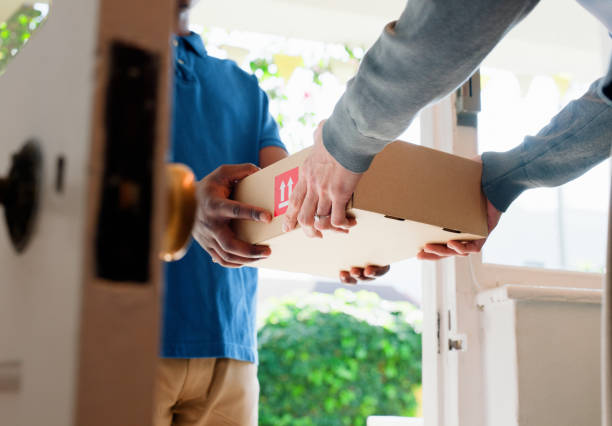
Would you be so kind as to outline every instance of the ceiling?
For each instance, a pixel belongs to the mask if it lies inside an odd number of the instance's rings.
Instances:
[[[369,47],[377,38],[386,23],[398,18],[405,5],[403,0],[301,0],[201,0],[192,13],[192,22],[197,25],[215,26],[231,29],[275,34],[291,37]],[[569,73],[577,77],[589,79],[600,74],[607,63],[607,49],[612,45],[601,24],[579,6],[575,0],[543,0],[532,14],[508,34],[487,60],[485,64],[524,73],[542,72],[547,73]]]

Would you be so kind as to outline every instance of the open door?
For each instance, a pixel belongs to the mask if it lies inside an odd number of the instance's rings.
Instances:
[[[170,41],[175,13],[175,0],[57,0],[52,3],[48,20],[0,78],[0,203],[0,333],[0,416],[4,425],[150,425],[157,354],[160,269],[158,259],[162,224],[164,161],[169,119],[169,91]]]

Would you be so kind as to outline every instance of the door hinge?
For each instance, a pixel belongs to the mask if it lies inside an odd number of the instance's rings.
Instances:
[[[456,96],[457,125],[477,128],[477,115],[481,110],[480,87],[480,74],[478,69],[462,86],[457,89]]]

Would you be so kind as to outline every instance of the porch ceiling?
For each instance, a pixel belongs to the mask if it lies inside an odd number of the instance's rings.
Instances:
[[[291,37],[369,47],[377,38],[385,24],[399,16],[405,4],[405,0],[311,0],[202,0],[194,10],[192,20],[195,24],[275,34]],[[543,0],[531,15],[511,32],[494,51],[487,60],[488,65],[525,73],[541,72],[550,73],[569,72],[580,78],[591,78],[600,74],[607,63],[606,48],[611,44],[602,26],[573,0]]]

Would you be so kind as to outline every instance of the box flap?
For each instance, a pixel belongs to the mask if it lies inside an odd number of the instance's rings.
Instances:
[[[443,243],[450,239],[471,240],[478,237],[471,234],[456,234],[447,232],[438,227],[407,220],[400,221],[387,218],[377,213],[354,209],[353,211],[359,224],[347,234],[326,232],[323,239],[305,237],[301,229],[278,235],[262,243],[270,246],[272,254],[269,258],[252,263],[249,266],[304,273],[338,279],[340,270],[347,270],[353,266],[362,267],[368,265],[384,265],[414,257],[426,242],[434,242]]]
[[[353,196],[353,207],[374,212],[480,236],[487,236],[486,200],[481,190],[481,181],[482,165],[478,162],[417,145],[398,141],[390,144],[376,156],[368,171],[363,176]]]

